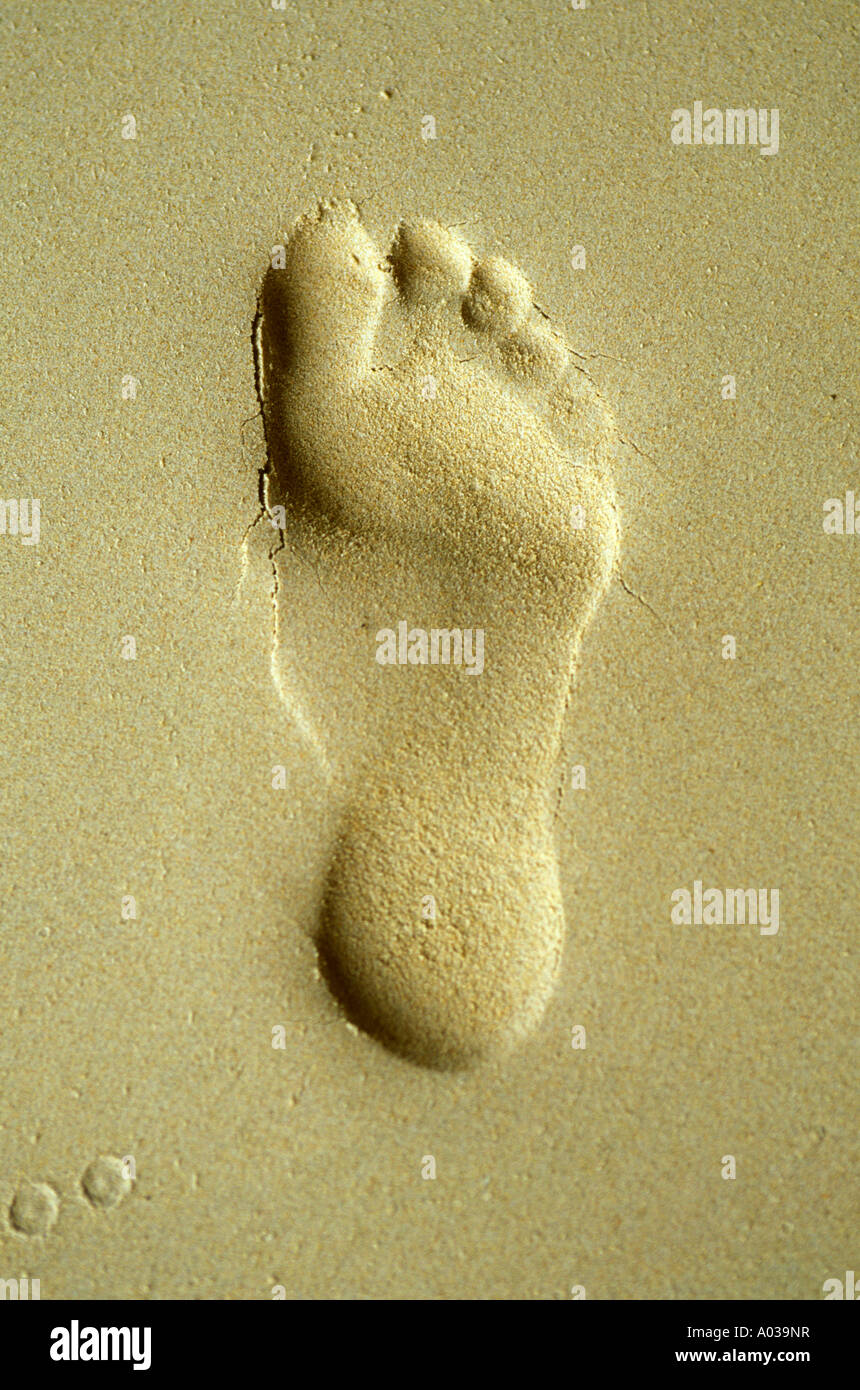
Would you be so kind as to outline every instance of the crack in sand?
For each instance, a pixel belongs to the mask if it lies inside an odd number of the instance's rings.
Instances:
[[[626,593],[638,601],[665,629],[679,643],[680,639],[668,623],[641,594],[634,590],[625,580],[617,563],[615,569],[619,582]]]
[[[295,694],[283,682],[279,660],[281,640],[279,617],[279,604],[281,585],[276,556],[286,549],[285,531],[272,515],[270,492],[274,478],[270,444],[263,405],[265,389],[261,335],[262,312],[259,299],[251,330],[255,390],[259,406],[258,413],[244,421],[242,428],[259,418],[262,426],[265,460],[258,468],[258,512],[246,529],[242,539],[243,570],[237,585],[237,592],[248,572],[248,537],[265,518],[277,531],[277,541],[267,547],[267,557],[271,570],[269,597],[271,617],[270,673],[276,694],[312,750],[327,781],[333,779],[333,770],[320,737],[302,709]]]

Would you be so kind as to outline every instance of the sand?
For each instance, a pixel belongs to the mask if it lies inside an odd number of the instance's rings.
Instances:
[[[5,395],[2,499],[40,500],[39,538],[0,534],[4,596],[0,1278],[39,1277],[42,1298],[571,1298],[821,1298],[823,1282],[856,1267],[852,1055],[856,648],[850,583],[857,537],[823,526],[856,486],[856,283],[848,261],[857,160],[849,82],[857,62],[856,24],[848,5],[449,4],[444,10],[374,3],[275,8],[260,4],[4,8]],[[360,419],[346,403],[362,332],[310,315],[330,366],[305,371],[305,409],[260,409],[260,303],[274,254],[322,203],[353,207],[382,267],[387,327],[374,335],[375,394]],[[542,485],[569,504],[559,424],[533,343],[486,269],[456,327],[475,359],[447,375],[425,295],[386,255],[426,219],[452,232],[481,267],[510,263],[528,286],[528,332],[565,345],[566,365],[612,424],[587,485],[586,518],[612,496],[618,533],[564,566],[590,533],[548,536]],[[485,671],[378,664],[376,632],[483,627]],[[779,148],[672,143],[673,111],[705,107],[779,109]],[[672,920],[674,894],[779,892],[779,929],[720,922],[713,894],[689,925]],[[451,920],[466,921],[464,968],[452,962]],[[510,542],[486,555],[503,502]],[[449,516],[451,478],[469,524],[458,533]],[[382,987],[377,968],[386,948],[403,969]],[[284,501],[291,523],[276,529],[260,508]],[[482,459],[485,505],[464,501]],[[541,602],[520,603],[512,574],[532,582]],[[444,890],[415,896],[414,883],[436,871]],[[516,802],[525,782],[550,803]],[[404,389],[434,376],[435,398]],[[503,420],[527,420],[514,448]]]

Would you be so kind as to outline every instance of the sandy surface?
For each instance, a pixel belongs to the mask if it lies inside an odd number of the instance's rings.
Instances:
[[[40,1277],[42,1297],[267,1298],[281,1285],[288,1297],[567,1298],[577,1285],[591,1298],[820,1298],[824,1280],[856,1266],[851,1046],[856,865],[856,644],[851,586],[858,537],[823,532],[824,501],[856,488],[856,285],[848,260],[856,177],[856,12],[848,4],[507,4],[271,6],[265,3],[44,6],[11,2],[3,13],[4,383],[2,497],[41,499],[40,544],[3,534],[2,1017],[0,1024],[0,1277]],[[269,252],[320,197],[352,197],[382,247],[403,217],[458,224],[476,251],[512,258],[611,406],[623,441],[614,467],[623,535],[619,571],[585,635],[564,745],[588,781],[566,794],[557,828],[567,936],[560,978],[539,1027],[510,1054],[452,1074],[405,1061],[347,1023],[319,973],[314,942],[330,805],[319,761],[273,682],[271,566],[252,536],[264,457],[251,332]],[[780,150],[672,145],[671,111],[694,103],[780,109]],[[671,894],[695,883],[780,890],[780,930],[672,924]],[[572,246],[586,247],[586,269],[571,269]],[[108,1161],[133,1159],[132,1185]],[[272,766],[287,768],[286,788],[272,790]],[[720,398],[725,375],[736,377],[736,400]]]

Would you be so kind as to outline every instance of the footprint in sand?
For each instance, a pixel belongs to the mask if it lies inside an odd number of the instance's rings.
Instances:
[[[257,325],[258,370],[269,458],[267,504],[280,509],[285,544],[276,556],[279,635],[278,684],[322,755],[340,813],[320,921],[319,948],[325,974],[354,1023],[401,1053],[424,1064],[455,1068],[504,1050],[539,1022],[559,971],[564,925],[553,833],[560,770],[561,735],[580,638],[608,583],[617,551],[617,522],[609,468],[614,446],[613,423],[561,339],[534,311],[531,288],[520,272],[500,258],[476,259],[459,236],[432,223],[400,226],[387,257],[374,245],[350,204],[332,204],[298,222],[279,268],[266,273]]]

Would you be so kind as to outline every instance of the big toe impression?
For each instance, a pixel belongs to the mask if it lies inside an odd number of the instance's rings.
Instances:
[[[316,213],[300,219],[285,249],[283,267],[276,265],[266,273],[261,299],[264,385],[272,385],[280,375],[292,373],[310,380],[361,374],[368,366],[380,313],[386,280],[377,248],[360,223],[352,204],[322,205]]]

